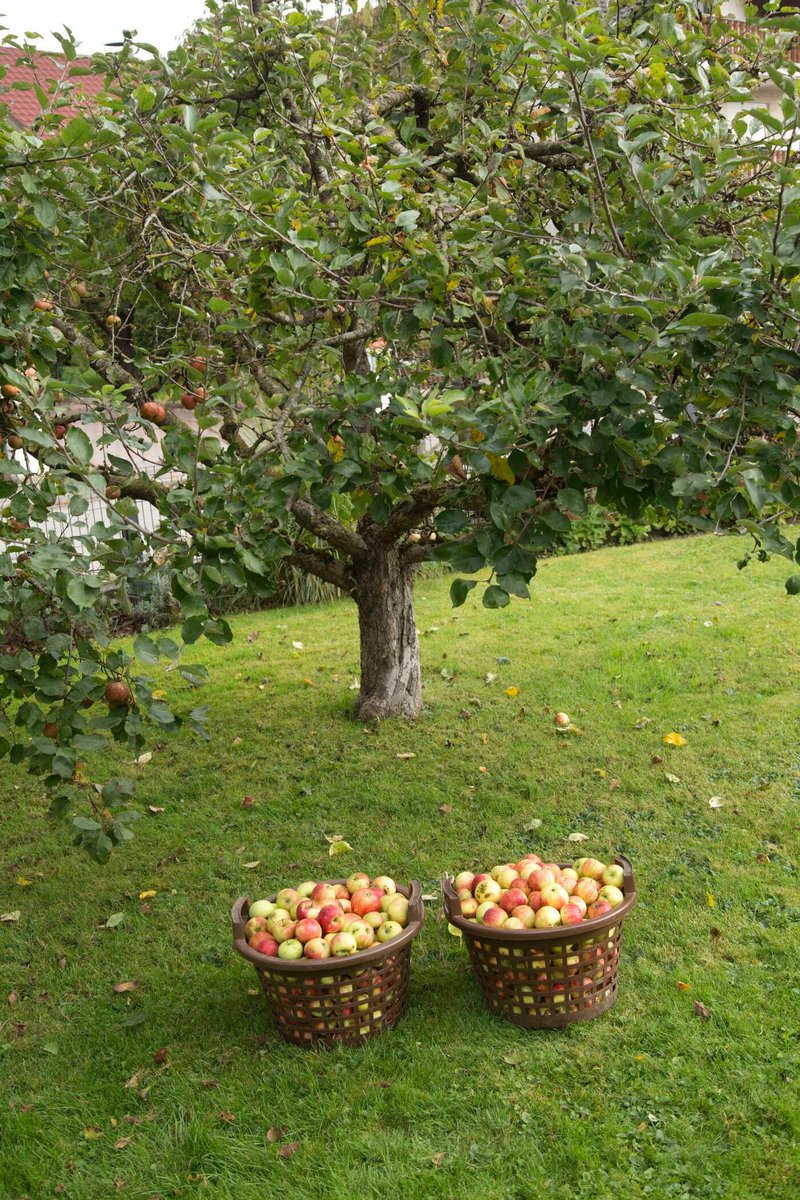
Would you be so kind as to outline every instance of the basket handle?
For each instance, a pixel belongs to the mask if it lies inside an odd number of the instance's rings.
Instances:
[[[423,919],[424,909],[421,898],[421,887],[419,881],[411,879],[409,887],[409,919],[413,921],[420,921]]]
[[[451,876],[445,875],[442,880],[442,887],[445,912],[448,920],[452,921],[454,916],[461,916],[460,906],[458,900],[453,884]]]
[[[635,892],[635,881],[634,874],[631,862],[626,856],[620,854],[615,857],[615,861],[623,868],[624,875],[623,882],[623,893],[627,896]]]
[[[247,921],[250,901],[248,896],[240,896],[235,902],[231,911],[231,915],[233,926],[234,942],[240,939],[245,940],[245,925]]]

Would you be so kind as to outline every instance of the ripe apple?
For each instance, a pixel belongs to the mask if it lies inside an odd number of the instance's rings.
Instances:
[[[359,916],[364,916],[368,911],[381,911],[381,902],[384,894],[377,889],[367,887],[357,889],[352,898],[351,903],[352,911]]]
[[[467,871],[462,871],[455,877],[454,884],[455,891],[459,891],[462,888],[468,888],[471,892],[474,886],[475,876],[473,872]]]
[[[548,867],[538,867],[532,874],[528,876],[528,882],[531,888],[536,892],[540,892],[551,883],[555,883],[556,879],[554,872]]]
[[[485,878],[475,887],[474,894],[475,899],[481,904],[488,900],[497,902],[502,894],[502,890],[500,885],[496,880],[489,878]]]
[[[266,900],[257,900],[250,905],[248,912],[249,917],[269,917],[274,911],[276,906],[273,902]]]
[[[105,692],[105,699],[110,706],[119,706],[128,704],[131,698],[131,692],[128,684],[121,680],[113,680],[106,685]]]
[[[507,922],[508,916],[500,906],[495,904],[490,904],[488,908],[484,910],[482,917],[480,918],[481,923],[489,927],[501,927]]]
[[[602,879],[603,874],[606,869],[606,865],[593,858],[588,858],[583,862],[578,875],[583,878],[589,878],[598,881]]]
[[[309,897],[301,898],[294,902],[290,910],[290,915],[297,920],[301,920],[314,915],[313,910],[319,911],[318,906],[317,907]]]
[[[278,943],[268,934],[262,933],[254,936],[248,943],[253,949],[260,953],[273,957],[278,956],[279,950]]]
[[[265,918],[261,917],[254,917],[249,919],[244,928],[245,937],[249,941],[256,934],[267,932],[267,922]]]
[[[479,873],[474,876],[473,881],[472,887],[474,895],[477,888],[479,884],[486,880],[490,879],[492,877],[487,873]]]
[[[608,865],[602,875],[602,884],[612,886],[622,890],[624,879],[624,871],[621,865],[615,864]]]
[[[503,871],[510,869],[514,869],[514,864],[506,863],[502,863],[493,867],[490,873],[492,878],[499,883],[499,877]]]
[[[535,921],[535,912],[528,904],[519,906],[513,910],[511,915],[522,923],[523,927],[529,929],[534,927]]]
[[[292,903],[298,899],[298,894],[294,888],[284,888],[276,895],[276,904],[279,908],[283,908],[290,911]]]
[[[591,904],[596,900],[599,893],[599,887],[595,880],[583,877],[579,881],[572,896],[577,896],[584,900],[587,904]]]
[[[346,883],[348,889],[351,895],[360,889],[370,886],[370,877],[364,873],[356,872],[349,877]]]
[[[349,926],[348,931],[355,939],[358,950],[366,949],[374,943],[376,934],[372,927],[362,920],[359,920]]]
[[[582,866],[587,860],[586,856],[580,857],[574,861],[572,869],[580,876]]]
[[[513,930],[524,930],[526,927],[520,919],[512,916],[509,916],[505,922],[504,929]]]
[[[376,935],[379,942],[383,943],[388,942],[399,936],[403,931],[402,927],[399,923],[392,921],[386,921],[376,930]]]
[[[315,904],[322,906],[327,904],[331,901],[336,899],[336,891],[333,885],[326,883],[318,883],[312,892],[311,897]]]
[[[335,889],[335,899],[341,901],[345,900],[349,901],[351,898],[350,893],[346,885],[341,884],[337,885],[334,885]]]
[[[270,925],[269,930],[275,940],[280,944],[288,940],[294,940],[296,926],[296,922],[290,921],[286,922]]]
[[[384,893],[390,895],[394,895],[397,890],[395,882],[389,877],[385,875],[381,875],[372,880],[371,887]]]
[[[545,886],[541,890],[541,895],[545,906],[549,906],[560,910],[569,902],[569,895],[565,889],[558,883],[553,883]]]
[[[570,904],[579,908],[581,912],[582,916],[586,916],[587,906],[586,900],[577,895],[570,896]]]
[[[330,946],[332,956],[337,957],[349,956],[357,951],[357,944],[354,937],[351,933],[342,931],[335,934],[331,941]]]
[[[531,876],[535,871],[539,870],[542,866],[541,860],[537,859],[518,864],[519,872],[520,877],[527,882],[530,882]]]
[[[472,896],[472,892],[470,888],[459,888],[456,893],[459,900],[464,900],[469,898]]]
[[[476,915],[479,905],[473,896],[468,899],[462,900],[460,903],[460,908],[462,916],[470,918]]]
[[[624,901],[624,894],[618,887],[611,885],[606,885],[600,888],[598,896],[598,900],[606,901],[610,904],[612,909],[618,907]]]
[[[337,903],[330,903],[325,905],[321,908],[317,919],[323,933],[337,933],[343,928],[345,921],[345,915]]]
[[[577,904],[570,902],[561,907],[561,919],[563,925],[575,925],[579,924],[583,921],[584,913]]]
[[[559,711],[554,715],[554,723],[559,728],[567,728],[570,724],[570,718],[565,712]]]
[[[544,904],[536,913],[534,925],[538,929],[547,929],[555,927],[561,924],[561,914],[559,909]]]
[[[510,889],[514,881],[517,877],[516,866],[505,866],[499,873],[497,877],[497,881],[500,885],[502,889]]]
[[[371,912],[364,915],[363,920],[374,929],[376,929],[384,923],[384,915],[379,912]]]
[[[569,867],[562,869],[558,882],[571,894],[574,890],[579,878],[578,872]]]
[[[339,935],[337,933],[342,931],[338,931],[336,932],[332,932],[325,934],[323,939],[326,944],[330,947],[334,938]]]
[[[409,903],[406,897],[402,895],[394,895],[391,900],[385,911],[386,917],[389,921],[399,923],[403,928],[408,924],[409,908]],[[477,903],[473,897],[473,903]]]
[[[306,918],[298,921],[295,930],[295,938],[303,944],[309,941],[321,938],[323,931],[319,923],[315,919]]]
[[[352,908],[351,900],[348,898],[341,898],[337,900],[343,912],[347,913],[351,912]]]
[[[527,897],[527,905],[532,908],[535,914],[544,904],[541,892],[537,890],[532,890]]]
[[[320,938],[316,938],[305,943],[304,948],[304,956],[310,959],[314,960],[327,959],[330,955],[330,947],[324,939]]]
[[[612,906],[606,899],[597,899],[587,908],[587,919],[591,920],[597,918],[604,916],[613,911]]]
[[[296,890],[299,897],[302,898],[311,898],[317,885],[316,881],[305,881],[298,886]]]
[[[517,889],[511,889],[503,893],[498,902],[500,907],[508,914],[512,914],[514,909],[527,903],[527,893]]]
[[[281,959],[296,960],[302,958],[304,953],[302,943],[298,940],[293,938],[280,943],[278,949],[278,955]]]

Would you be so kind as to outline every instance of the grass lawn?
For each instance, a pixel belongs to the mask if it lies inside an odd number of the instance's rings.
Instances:
[[[491,613],[472,595],[463,609],[450,609],[447,578],[422,581],[417,589],[427,706],[418,724],[364,728],[347,717],[358,667],[355,609],[347,603],[236,618],[233,646],[195,648],[214,676],[195,701],[213,705],[208,743],[182,735],[159,744],[149,764],[133,768],[144,813],[132,844],[102,869],[84,858],[47,819],[39,784],[5,767],[0,782],[1,911],[22,910],[18,924],[0,923],[0,1198],[83,1200],[213,1197],[217,1200],[359,1200],[475,1197],[491,1200],[786,1197],[800,1184],[798,1089],[800,986],[796,875],[800,787],[800,601],[785,597],[783,561],[737,573],[738,542],[702,537],[545,562],[531,600]],[[531,1033],[503,1023],[484,1012],[460,942],[449,935],[433,900],[414,953],[411,1011],[394,1031],[357,1051],[303,1052],[281,1042],[270,1025],[252,968],[230,948],[229,908],[235,896],[359,869],[417,878],[433,893],[445,869],[490,866],[530,848],[552,857],[629,855],[636,869],[641,901],[627,924],[620,995],[610,1014],[564,1031]],[[344,834],[354,852],[331,861],[324,834]],[[580,732],[557,735],[551,713],[568,711]],[[671,730],[688,740],[680,750],[661,744]],[[114,984],[131,979],[138,990],[116,995]],[[572,831],[589,835],[581,847],[565,840]],[[115,913],[126,914],[117,929],[103,927]]]

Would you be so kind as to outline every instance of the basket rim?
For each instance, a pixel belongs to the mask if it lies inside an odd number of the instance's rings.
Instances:
[[[623,886],[625,898],[619,906],[604,916],[582,921],[580,925],[560,926],[550,929],[505,930],[503,926],[493,928],[471,922],[458,911],[459,901],[453,885],[452,877],[446,875],[442,882],[445,912],[450,923],[468,936],[498,943],[511,942],[518,944],[581,940],[584,936],[611,927],[624,918],[636,904],[637,894],[632,864],[624,855],[616,855],[614,861],[623,868],[624,875]],[[570,864],[559,864],[562,869]]]
[[[306,959],[288,960],[262,954],[249,946],[244,935],[244,927],[248,918],[247,914],[251,901],[249,896],[242,895],[234,903],[231,910],[234,949],[257,967],[268,968],[273,974],[318,976],[342,973],[350,974],[364,966],[376,963],[386,956],[408,945],[420,932],[424,919],[424,908],[421,897],[421,886],[418,880],[411,880],[408,886],[397,884],[397,891],[409,900],[409,923],[401,935],[385,943],[381,943],[346,957],[317,960]],[[345,878],[318,881],[335,885],[347,883]],[[276,893],[266,898],[274,903]]]

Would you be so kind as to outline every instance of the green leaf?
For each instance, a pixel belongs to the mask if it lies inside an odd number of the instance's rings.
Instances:
[[[570,511],[579,516],[585,515],[586,509],[585,497],[583,493],[573,488],[564,488],[559,491],[556,498],[556,503],[559,510],[563,512]]]
[[[66,584],[66,593],[69,598],[79,609],[83,610],[91,607],[96,603],[99,593],[100,582],[90,576],[84,577],[73,576]]]
[[[145,635],[140,635],[135,639],[133,647],[136,657],[142,662],[148,665],[154,664],[158,662],[160,657],[158,648],[155,642],[149,637]]]
[[[789,595],[796,595],[800,594],[800,574],[795,574],[787,579],[785,584],[786,590]]]
[[[485,589],[482,599],[483,606],[490,609],[495,609],[507,606],[510,602],[510,598],[507,592],[503,588],[496,585],[490,585]]]
[[[470,591],[477,586],[477,581],[466,580],[458,578],[451,583],[450,590],[451,603],[453,607],[459,607],[463,605]]]
[[[155,89],[149,84],[143,83],[134,89],[133,95],[139,109],[143,113],[147,113],[151,111],[156,103],[157,95]]]
[[[39,197],[32,204],[34,214],[39,223],[46,229],[52,229],[56,224],[58,217],[58,212],[54,204],[45,198]]]
[[[83,466],[87,466],[91,461],[93,453],[93,446],[87,434],[76,425],[71,425],[67,433],[66,438],[67,448],[76,460]]]

